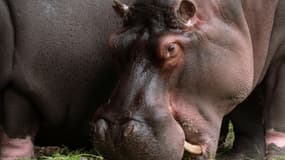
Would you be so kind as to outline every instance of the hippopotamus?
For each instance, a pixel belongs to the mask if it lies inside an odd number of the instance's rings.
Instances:
[[[116,74],[108,45],[108,35],[122,23],[112,11],[112,0],[106,0],[11,0],[0,0],[0,118],[1,125],[0,134],[0,160],[9,160],[33,156],[34,140],[43,145],[62,144],[77,146],[86,145],[89,137],[89,122],[96,108],[107,100],[115,81]]]
[[[137,0],[132,4],[116,1],[115,10],[121,17],[124,26],[110,36],[109,43],[118,74],[118,80],[107,103],[97,110],[92,121],[93,143],[108,160],[181,160],[184,152],[188,151],[193,159],[214,159],[216,155],[222,121],[227,114],[235,126],[236,138],[235,145],[229,159],[246,159],[241,156],[250,156],[255,159],[273,159],[285,152],[285,105],[285,70],[284,65],[285,47],[285,1],[277,0],[261,0],[257,1],[243,0]]]

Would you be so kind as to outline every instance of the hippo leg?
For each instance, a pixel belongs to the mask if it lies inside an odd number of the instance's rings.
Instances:
[[[8,88],[4,91],[3,106],[3,128],[0,132],[1,141],[0,146],[0,160],[12,160],[22,158],[29,158],[34,155],[33,150],[33,144],[32,139],[35,134],[38,127],[38,121],[36,112],[34,111],[30,102],[27,98],[14,89]]]
[[[266,132],[267,160],[271,160],[279,158],[280,159],[285,159],[285,105],[284,107],[285,101],[285,69],[284,60],[280,60],[275,63],[271,68],[269,72],[267,80],[268,84],[267,95],[266,108],[265,112],[266,116],[265,118]],[[283,52],[285,48],[283,46]]]
[[[264,147],[265,147],[264,140],[264,126],[262,122],[262,98],[260,93],[262,93],[260,88],[257,88],[248,99],[238,106],[229,116],[234,126],[235,138],[234,145],[232,150],[229,155],[225,155],[224,159],[231,160],[238,160],[249,159],[262,160],[265,154]]]

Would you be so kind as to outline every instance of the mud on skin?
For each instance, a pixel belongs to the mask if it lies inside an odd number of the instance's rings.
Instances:
[[[112,160],[150,160],[154,159],[175,160],[181,160],[184,149],[188,151],[194,159],[215,159],[221,125],[223,117],[228,114],[236,108],[244,108],[229,115],[236,127],[234,131],[238,134],[232,157],[238,160],[238,155],[259,154],[263,157],[271,158],[270,146],[284,140],[282,136],[278,140],[266,143],[272,129],[280,133],[285,133],[283,112],[285,108],[281,106],[284,94],[283,75],[283,65],[284,47],[278,48],[284,41],[284,13],[280,11],[285,8],[285,2],[276,0],[247,1],[243,0],[230,1],[226,0],[148,0],[142,1],[138,0],[130,5],[124,4],[117,1],[114,6],[115,10],[121,17],[124,23],[123,28],[110,37],[110,47],[114,52],[113,59],[118,69],[119,80],[108,103],[102,107],[95,113],[93,122],[94,144],[106,157]],[[264,15],[263,19],[255,15]],[[246,150],[239,150],[245,145]],[[265,102],[260,106],[259,101]],[[251,108],[257,108],[257,112]],[[192,146],[185,149],[184,146]],[[244,121],[240,118],[244,116]]]

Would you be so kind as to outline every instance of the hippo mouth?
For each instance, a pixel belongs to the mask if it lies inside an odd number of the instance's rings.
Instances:
[[[197,126],[192,125],[194,120],[190,120],[188,116],[181,113],[182,112],[187,113],[181,110],[181,104],[170,103],[174,101],[169,100],[169,107],[152,107],[150,112],[143,110],[144,112],[137,111],[136,114],[128,115],[129,118],[124,117],[123,114],[116,112],[108,106],[102,108],[97,112],[97,116],[95,116],[93,128],[95,132],[95,146],[103,155],[112,160],[116,157],[116,160],[120,160],[124,159],[131,160],[135,159],[138,160],[146,160],[144,159],[153,160],[157,159],[172,160],[181,160],[184,152],[192,157],[207,157],[208,147],[207,139],[203,138],[203,129]],[[178,104],[180,110],[176,110]],[[142,119],[140,113],[142,113],[144,118]],[[124,156],[128,154],[128,158]]]

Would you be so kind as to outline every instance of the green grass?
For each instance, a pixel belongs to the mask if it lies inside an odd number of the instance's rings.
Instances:
[[[37,159],[41,160],[103,160],[103,157],[94,155],[92,154],[80,153],[76,153],[76,152],[74,153],[70,153],[66,155],[64,154],[56,153],[50,156],[44,156]]]
[[[219,159],[219,157],[222,157],[230,152],[233,146],[234,141],[235,139],[234,128],[232,123],[230,122],[228,127],[229,127],[228,133],[226,138],[224,144],[222,144],[223,147],[219,149],[219,152],[217,154],[217,159]]]
[[[36,160],[104,160],[104,159],[101,155],[94,151],[90,151],[90,152],[82,150],[72,151],[69,150],[65,147],[56,147],[52,149],[48,148],[44,148],[38,149],[36,151]],[[22,160],[28,160],[26,159],[19,159]],[[97,154],[94,154],[95,153]]]

